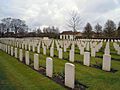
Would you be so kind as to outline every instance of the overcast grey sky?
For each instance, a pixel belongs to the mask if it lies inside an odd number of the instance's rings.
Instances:
[[[79,13],[83,20],[83,25],[80,27],[82,27],[88,22],[90,22],[92,25],[93,27],[96,23],[100,23],[101,25],[105,25],[104,24],[108,18],[109,19],[114,20],[116,24],[120,21],[120,0],[0,0],[0,19],[7,17],[19,18],[25,20],[28,25],[33,28],[42,26],[49,26],[53,25],[59,27],[61,31],[66,30],[64,27],[65,25],[65,20],[68,16],[68,12],[72,11],[70,10],[75,10]]]

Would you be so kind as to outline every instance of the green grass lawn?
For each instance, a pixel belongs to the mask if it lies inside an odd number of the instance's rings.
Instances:
[[[15,58],[10,56],[5,53],[0,51],[0,90],[49,90],[47,89],[52,90],[64,90],[65,88],[61,86],[58,84],[57,84],[53,81],[33,70],[27,66],[20,62],[16,59]]]
[[[5,88],[8,90],[8,88],[13,90],[14,89],[24,88],[27,89],[36,90],[34,89],[41,90],[45,90],[43,89],[50,90],[59,90],[66,89],[61,86],[50,80],[44,76],[43,76],[22,63],[19,62],[14,58],[0,51],[0,69],[1,81],[5,81],[6,86],[2,85],[1,87]],[[77,63],[76,62],[72,64],[75,64],[76,79],[81,83],[87,86],[88,88],[85,89],[90,90],[120,90],[120,86],[119,88],[120,82],[120,55],[116,55],[116,52],[113,47],[112,43],[110,43],[111,52],[112,58],[112,68],[118,71],[114,73],[112,72],[106,72],[102,70],[97,68],[84,66],[83,64]],[[54,67],[54,73],[56,73],[63,72],[64,70],[65,63],[68,62],[69,58],[69,52],[65,52],[63,56],[64,56],[64,59],[58,59],[58,52],[56,49],[54,50],[56,57],[51,58],[53,59]],[[47,55],[43,55],[42,52],[43,51],[41,47],[41,54],[39,54],[40,66],[41,66],[45,67],[46,57],[49,57],[49,51],[47,48]],[[102,58],[95,57],[91,57],[91,65],[97,65],[97,63],[102,64]],[[80,55],[79,52],[78,48],[76,48],[75,61],[79,61],[83,62],[83,55]],[[97,56],[102,56],[104,51],[105,43],[103,44],[103,48],[101,48],[100,52],[97,53]],[[31,50],[30,52],[30,56],[31,60],[33,60],[33,56],[34,54]],[[33,65],[32,63],[31,66]],[[116,60],[117,58],[117,62]]]

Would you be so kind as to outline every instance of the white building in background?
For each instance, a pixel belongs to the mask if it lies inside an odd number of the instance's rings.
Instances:
[[[43,40],[49,40],[49,37],[43,37]]]
[[[82,37],[82,33],[80,32],[67,31],[63,31],[60,35],[60,39],[67,39],[72,40],[78,37]]]

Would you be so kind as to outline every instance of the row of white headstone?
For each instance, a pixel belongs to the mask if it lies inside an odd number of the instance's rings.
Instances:
[[[104,54],[106,55],[103,55],[103,65],[102,69],[106,71],[110,71],[111,61],[110,63],[111,59],[110,55],[106,54],[108,55]],[[80,49],[80,52],[83,56],[84,54],[84,63],[82,64],[89,66],[90,66],[90,52],[84,52],[84,49],[85,47],[80,46],[80,44],[79,44],[80,48],[79,46]],[[102,46],[102,42],[98,43],[100,44],[94,43],[93,46],[91,42],[91,56],[95,57],[95,53],[99,51]],[[75,47],[74,42],[72,42],[71,49],[69,52],[69,60],[70,62],[74,62],[74,54],[75,56],[74,51],[75,50],[74,47],[75,49],[74,45]],[[59,54],[58,54],[60,59],[64,58],[63,57],[63,52],[62,48],[59,48],[59,45],[56,40],[56,44],[58,49]],[[89,50],[88,47],[89,49],[89,42],[88,44],[84,43],[86,44],[82,43],[87,46],[86,47],[86,49]],[[108,45],[110,44],[107,44],[107,48],[109,48]],[[67,47],[69,47],[70,43],[69,44]],[[108,49],[105,50],[108,52],[107,50],[110,50]],[[66,49],[65,45],[64,46]],[[60,44],[60,41],[59,42]]]
[[[74,88],[75,84],[74,81],[75,83],[75,65],[70,63],[66,63],[65,66],[65,85],[71,88]],[[15,48],[15,49],[11,46],[10,46],[3,44],[0,43],[0,49],[6,52],[12,56],[15,56],[17,58],[18,56],[18,51],[17,53],[18,49],[19,48]],[[46,76],[51,77],[53,76],[53,62],[52,58],[48,57],[46,59]],[[35,70],[39,70],[39,54],[36,54],[35,52],[34,57],[34,68]],[[30,63],[29,51],[25,51],[25,62],[28,66]],[[24,57],[23,52],[21,48],[19,51],[19,60],[22,61],[23,61],[23,55]],[[14,54],[15,51],[15,55]]]
[[[119,43],[118,45],[115,41],[113,44],[114,48],[117,52],[118,55],[120,55],[120,48]]]
[[[109,42],[107,42],[105,50],[105,54],[103,56],[103,68],[102,69],[106,71],[110,71],[111,63],[111,59],[109,46]],[[84,48],[86,48],[82,46],[81,47],[79,43],[80,52],[84,55],[84,60],[83,64],[89,66],[90,64],[90,53],[88,52],[84,52]],[[98,43],[100,44],[94,43],[93,46],[91,42],[90,45],[91,43],[91,56],[95,57],[95,53],[99,51],[99,50],[102,46],[102,42]],[[69,60],[70,62],[74,62],[74,58],[75,54],[74,53],[75,44],[74,46],[75,42],[72,42],[71,49],[69,53]],[[63,52],[62,48],[59,48],[58,51],[58,58],[61,59],[63,58]],[[50,49],[50,56],[53,57],[54,57],[54,40]],[[46,45],[45,47],[44,43],[42,43],[43,50],[43,54],[46,55]],[[39,45],[37,47],[37,53],[40,53],[40,42]],[[89,41],[88,43],[82,43],[87,46],[85,47],[87,48],[89,47]],[[55,41],[57,46],[58,48],[59,46],[59,45],[57,41]],[[33,53],[35,50],[35,48],[33,44]],[[22,48],[24,49],[24,44]],[[60,41],[59,42],[60,44]]]

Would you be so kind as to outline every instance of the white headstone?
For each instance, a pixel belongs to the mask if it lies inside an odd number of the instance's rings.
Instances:
[[[81,47],[80,50],[80,54],[83,55],[84,55],[84,47]]]
[[[67,86],[71,88],[74,88],[75,74],[75,68],[74,64],[68,63],[66,63],[65,66],[65,86]]]
[[[18,57],[17,51],[18,52],[16,47],[15,49],[15,58],[19,58]]]
[[[89,51],[89,41],[87,44],[86,50]]]
[[[62,50],[63,49],[59,48],[59,59],[62,59],[63,55],[62,54]]]
[[[66,52],[66,45],[64,45],[64,52]]]
[[[11,47],[11,56],[13,56],[13,47]]]
[[[19,47],[19,43],[17,41],[17,49]]]
[[[51,77],[52,77],[53,71],[53,62],[52,58],[46,58],[46,76]]]
[[[50,49],[50,56],[53,57],[54,57],[54,48],[52,46]]]
[[[32,51],[35,52],[35,45],[32,45]]]
[[[91,48],[91,56],[94,57],[95,57],[96,51],[95,53],[95,48]]]
[[[19,57],[20,61],[23,61],[23,53],[21,48],[19,51]]]
[[[8,54],[10,54],[10,46],[8,46]]]
[[[104,53],[103,58],[103,62],[102,69],[106,71],[110,71],[111,67],[111,55],[105,55]]]
[[[69,60],[70,62],[74,62],[74,50],[70,50],[69,56]]]
[[[21,48],[21,42],[19,45],[19,48]]]
[[[27,50],[27,44],[25,44],[25,50]]]
[[[43,54],[46,55],[46,46],[44,46],[43,49]]]
[[[22,43],[22,49],[24,49],[24,43]]]
[[[110,51],[109,44],[109,40],[106,44],[105,50],[105,54],[110,55]]]
[[[37,48],[37,53],[40,53],[40,45],[38,45]]]
[[[29,51],[26,51],[25,54],[25,62],[28,66],[30,62],[29,61]]]
[[[31,51],[31,45],[29,43],[29,51]]]
[[[85,52],[84,55],[84,65],[89,66],[90,64],[90,52]]]
[[[8,50],[8,46],[6,44],[6,54]]]
[[[110,49],[109,48],[105,48],[105,53],[106,55],[110,55]]]
[[[34,68],[35,70],[39,70],[39,55],[38,54],[34,54]]]

